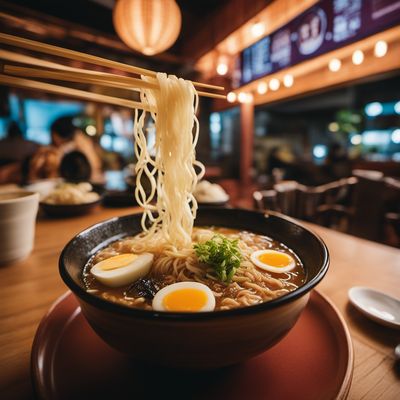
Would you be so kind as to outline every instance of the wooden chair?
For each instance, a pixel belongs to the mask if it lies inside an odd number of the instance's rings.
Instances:
[[[314,187],[306,186],[294,181],[286,181],[275,184],[273,190],[258,191],[253,193],[253,199],[256,208],[260,210],[274,210],[293,217],[328,226],[339,226],[338,220],[343,219],[348,217],[347,203],[352,187],[356,183],[356,178],[349,178]]]

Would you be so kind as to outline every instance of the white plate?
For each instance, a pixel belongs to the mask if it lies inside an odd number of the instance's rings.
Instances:
[[[352,287],[348,293],[350,301],[358,310],[371,319],[383,325],[400,330],[400,300],[378,291],[365,287]]]

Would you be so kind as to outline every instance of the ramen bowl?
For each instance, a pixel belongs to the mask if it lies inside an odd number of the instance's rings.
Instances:
[[[83,314],[96,333],[109,345],[143,363],[172,367],[201,369],[222,367],[238,363],[264,352],[282,339],[295,324],[308,301],[310,292],[321,280],[327,272],[329,261],[328,249],[320,238],[302,225],[290,218],[273,212],[266,214],[247,210],[218,208],[214,209],[209,208],[203,210],[199,209],[196,220],[198,226],[218,226],[249,231],[271,237],[283,243],[294,251],[302,260],[307,276],[305,284],[291,292],[271,301],[251,306],[229,310],[195,313],[158,312],[132,308],[103,299],[87,292],[82,281],[82,271],[89,258],[98,251],[112,242],[141,232],[141,214],[113,218],[97,224],[81,232],[68,243],[60,255],[59,266],[61,277],[74,294],[80,304]]]

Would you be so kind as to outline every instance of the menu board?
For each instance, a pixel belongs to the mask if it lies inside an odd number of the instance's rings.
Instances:
[[[400,0],[322,0],[276,31],[258,41],[251,46],[243,50],[240,55],[240,78],[236,79],[236,86],[243,85],[259,78],[336,49],[366,37],[400,23]]]

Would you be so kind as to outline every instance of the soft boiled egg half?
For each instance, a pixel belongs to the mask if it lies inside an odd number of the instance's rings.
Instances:
[[[295,268],[296,264],[294,259],[289,255],[285,253],[279,251],[273,250],[260,250],[252,253],[250,258],[253,263],[259,268],[270,272],[277,273],[284,273],[290,271]]]
[[[213,311],[215,307],[215,298],[209,287],[201,283],[195,282],[179,282],[167,286],[157,292],[153,299],[152,306],[155,311],[184,312],[196,312]]]
[[[105,285],[111,287],[117,287],[126,285],[148,274],[150,270],[154,257],[153,254],[148,253],[138,254],[127,253],[111,257],[96,264],[92,267],[90,272],[94,275],[96,279]]]

